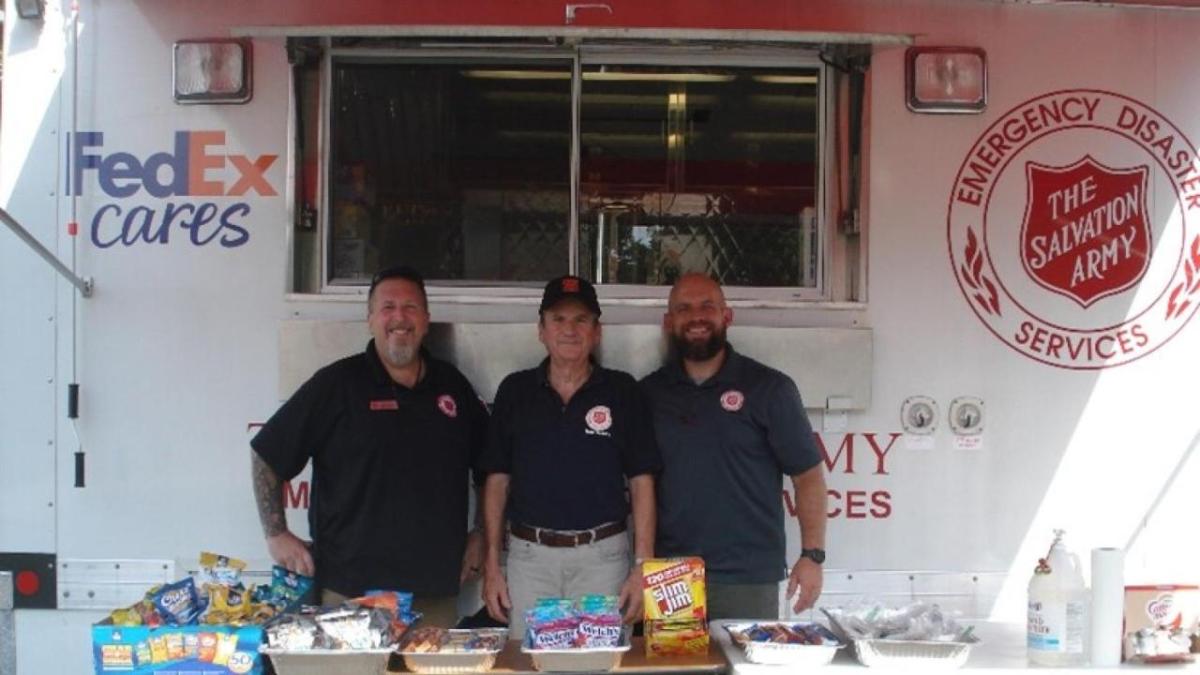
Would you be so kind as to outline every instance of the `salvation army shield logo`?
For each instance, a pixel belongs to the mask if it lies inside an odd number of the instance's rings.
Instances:
[[[721,395],[720,400],[721,407],[728,412],[737,412],[743,407],[745,399],[744,394],[737,390],[728,390]]]
[[[1050,92],[1019,103],[993,121],[967,150],[950,191],[947,215],[947,241],[951,270],[967,306],[987,329],[1015,353],[1044,364],[1065,369],[1092,370],[1132,363],[1164,346],[1187,325],[1200,307],[1200,153],[1182,131],[1158,111],[1136,99],[1109,91],[1073,89]]]
[[[1147,165],[1118,169],[1105,166],[1087,155],[1069,166],[1054,167],[1031,162],[1026,163],[1027,195],[1025,217],[1021,227],[1021,259],[1027,273],[1047,290],[1064,295],[1085,308],[1097,300],[1129,289],[1140,281],[1149,265],[1152,235],[1147,217],[1146,192],[1149,169]]]
[[[438,397],[436,401],[438,409],[445,415],[450,418],[455,418],[457,415],[457,404],[454,398],[448,394],[443,394]]]
[[[585,417],[585,422],[589,429],[595,432],[602,432],[606,431],[611,427],[613,422],[611,410],[607,406],[601,405],[597,405],[588,410]]]

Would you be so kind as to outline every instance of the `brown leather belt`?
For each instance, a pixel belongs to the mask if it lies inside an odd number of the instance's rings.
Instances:
[[[594,543],[626,531],[626,521],[617,521],[586,530],[575,532],[565,532],[528,526],[517,523],[511,523],[509,529],[511,534],[517,538],[551,547],[574,547]]]

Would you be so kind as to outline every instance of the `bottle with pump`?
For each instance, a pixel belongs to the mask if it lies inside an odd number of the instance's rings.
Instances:
[[[1046,666],[1082,665],[1086,663],[1085,640],[1088,624],[1087,610],[1088,596],[1078,557],[1065,548],[1062,530],[1055,530],[1055,538],[1045,558],[1040,559],[1028,586],[1028,610],[1027,639],[1028,659],[1031,664]]]

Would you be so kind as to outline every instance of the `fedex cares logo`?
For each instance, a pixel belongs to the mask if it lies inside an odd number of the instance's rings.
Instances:
[[[108,147],[104,132],[81,132],[68,135],[66,163],[66,194],[83,196],[86,186],[94,185],[112,201],[101,205],[91,217],[90,240],[100,249],[116,245],[165,244],[184,235],[196,247],[218,242],[222,247],[238,247],[250,239],[244,220],[251,212],[251,205],[239,199],[255,196],[271,197],[278,194],[266,175],[279,156],[266,154],[256,157],[228,152],[225,131],[175,131],[169,148],[142,155]],[[127,205],[122,200],[161,200],[152,204]]]
[[[951,193],[948,214],[948,244],[954,275],[971,309],[989,330],[1014,350],[1043,363],[1069,369],[1096,369],[1130,363],[1162,346],[1183,328],[1200,306],[1200,182],[1200,159],[1194,146],[1169,120],[1139,101],[1106,91],[1070,90],[1041,95],[1006,112],[978,138],[961,165]]]

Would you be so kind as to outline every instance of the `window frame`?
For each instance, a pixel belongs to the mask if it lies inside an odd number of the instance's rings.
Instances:
[[[812,68],[818,70],[817,110],[818,158],[816,189],[817,266],[814,286],[724,286],[726,298],[737,305],[788,307],[831,301],[830,273],[833,268],[835,217],[830,212],[829,187],[833,177],[834,140],[829,125],[834,116],[831,67],[819,57],[819,44],[789,46],[741,44],[698,44],[692,45],[584,43],[539,46],[467,47],[439,46],[404,48],[334,48],[326,37],[321,61],[318,145],[319,166],[318,179],[319,211],[317,241],[320,275],[319,294],[323,296],[362,295],[367,285],[358,279],[330,279],[331,160],[333,72],[335,63],[377,63],[464,59],[484,61],[540,60],[570,62],[572,72],[571,91],[570,205],[568,239],[568,270],[579,273],[579,214],[582,69],[590,65],[703,66],[758,68]],[[466,304],[539,298],[544,282],[428,279],[425,283],[430,300]],[[663,306],[669,293],[669,287],[656,285],[595,283],[599,297],[607,303],[620,306]]]

